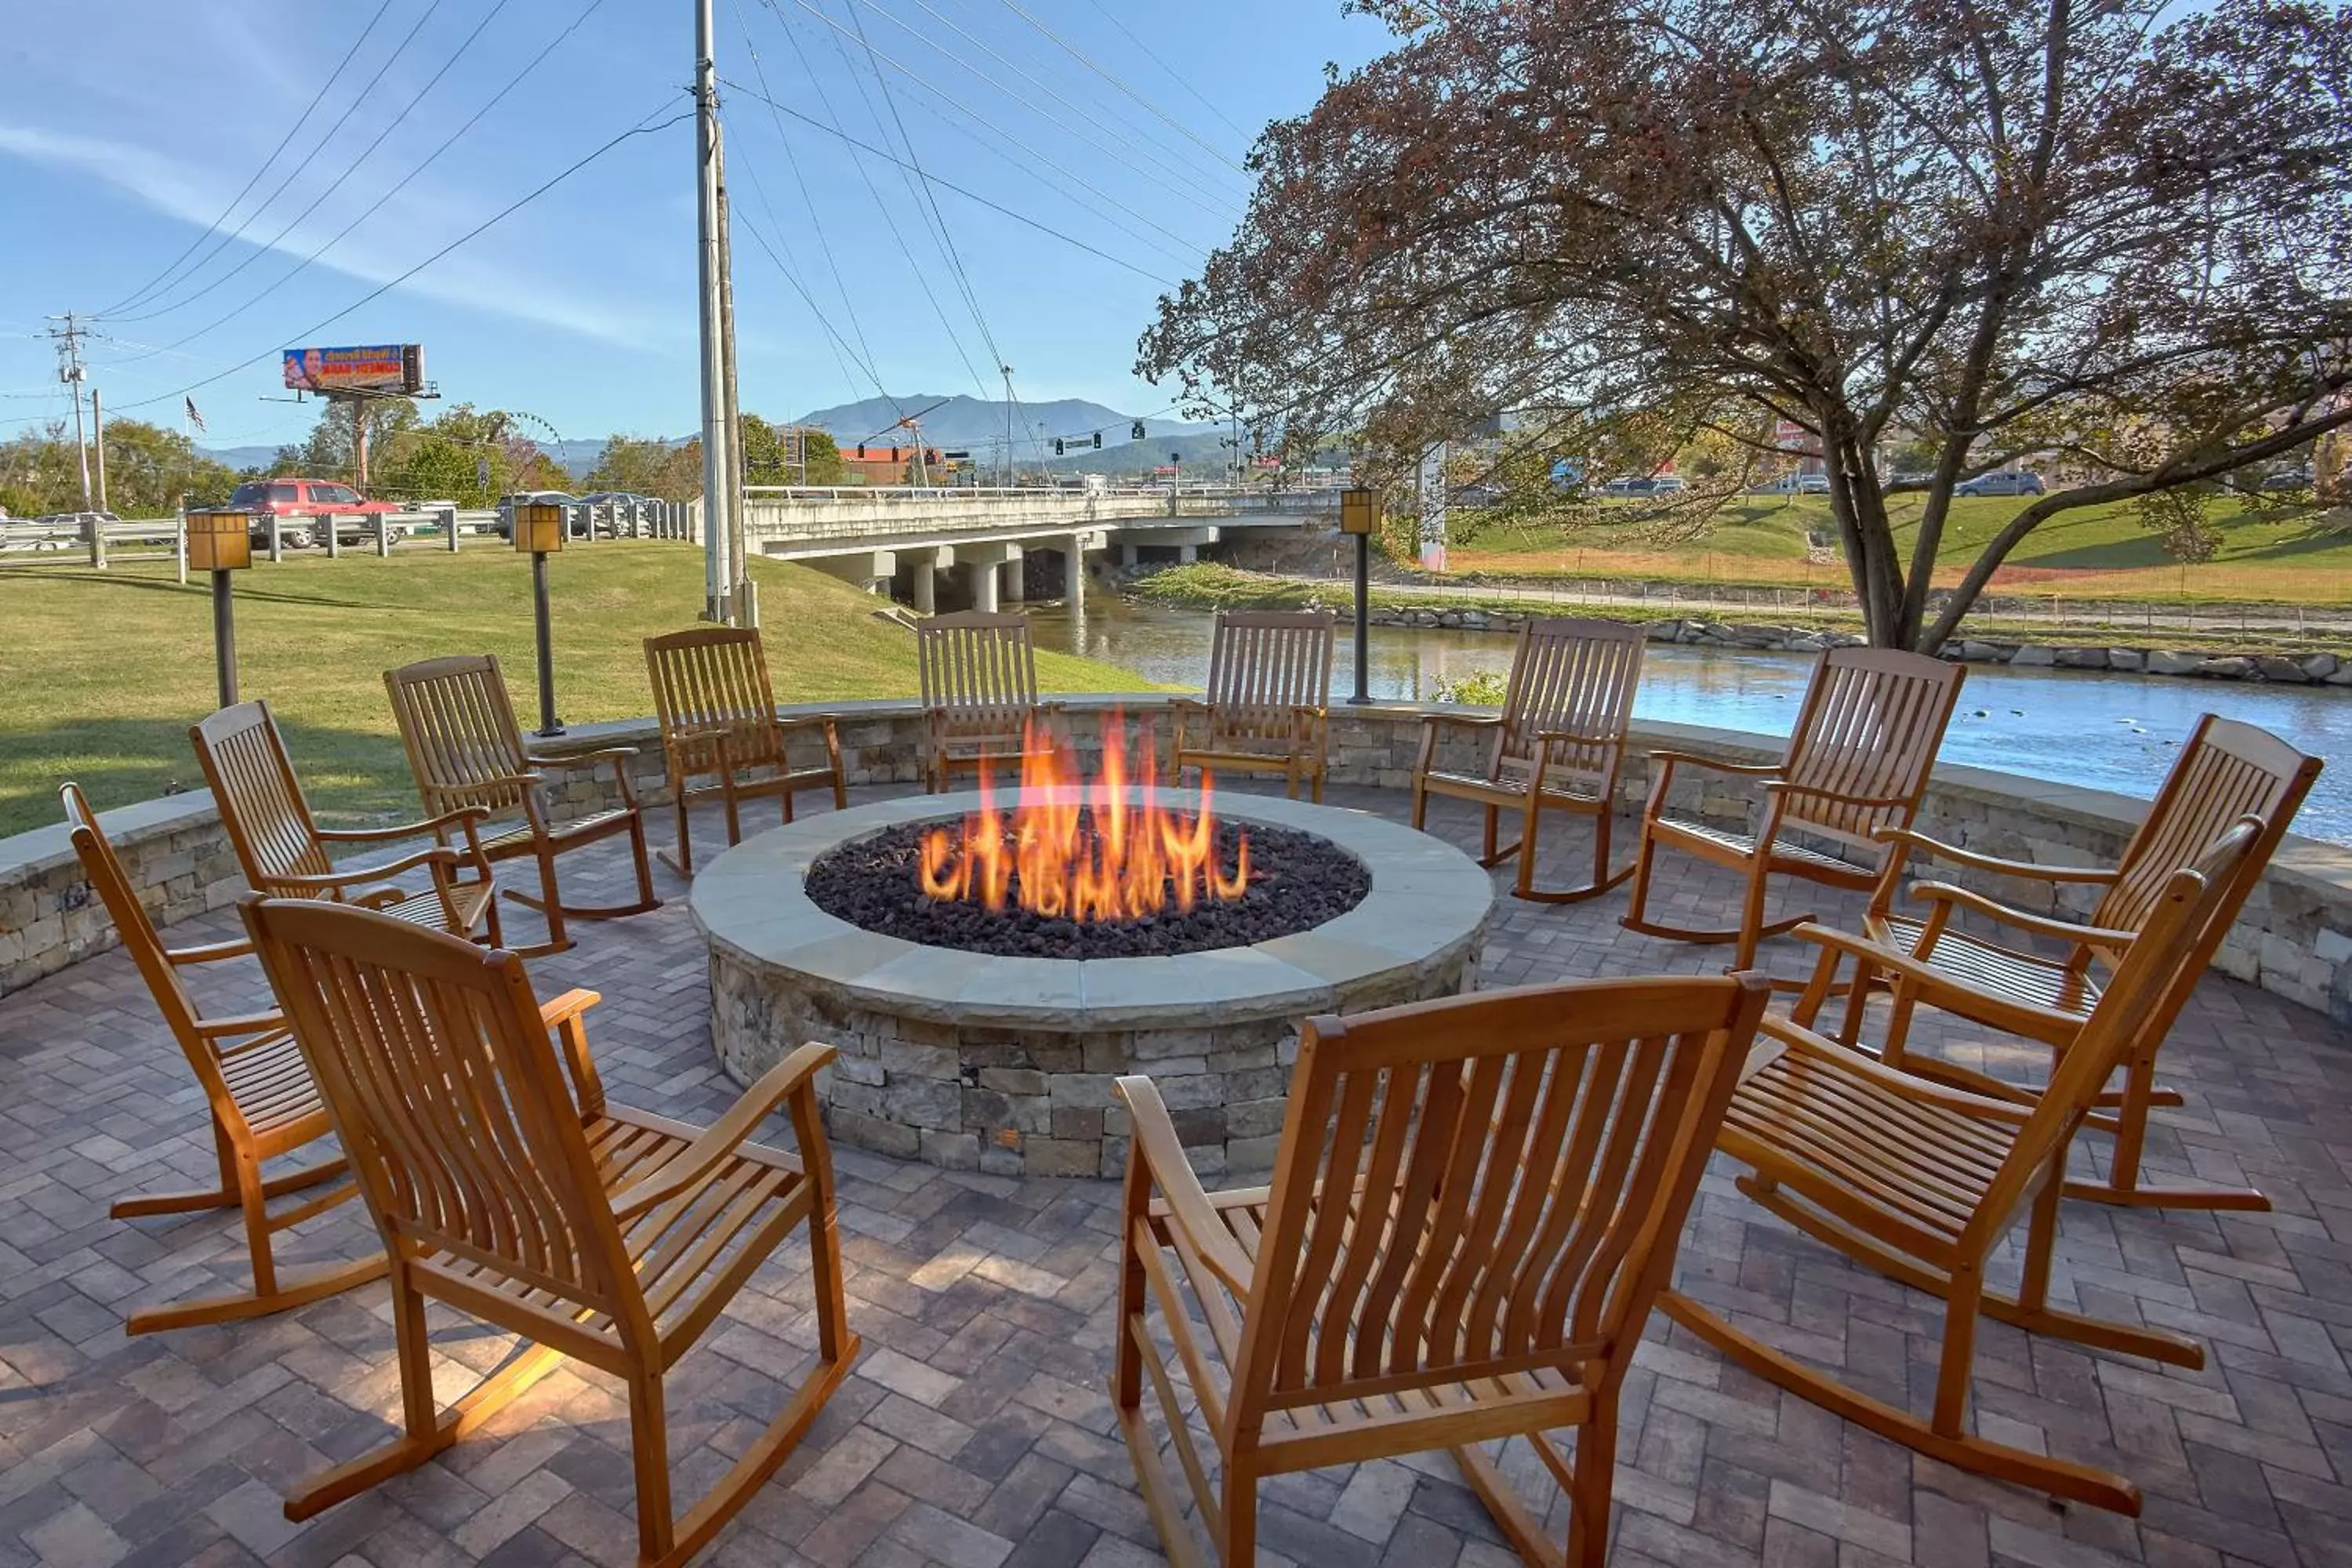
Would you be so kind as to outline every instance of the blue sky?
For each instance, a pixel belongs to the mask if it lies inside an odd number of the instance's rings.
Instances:
[[[689,110],[693,9],[683,0],[82,0],[15,8],[0,54],[0,432],[68,412],[43,317],[69,309],[100,315],[88,359],[110,410],[171,422],[190,384],[215,447],[296,438],[317,410],[279,401],[278,349],[307,343],[421,342],[445,398],[531,411],[566,437],[685,432],[698,418],[691,119],[624,141],[557,186],[368,303],[351,307],[616,135]],[[1258,125],[1313,103],[1327,60],[1349,67],[1381,50],[1386,35],[1328,0],[715,0],[729,152],[744,405],[779,418],[877,392],[997,395],[1000,354],[1024,400],[1079,396],[1148,414],[1173,399],[1130,376],[1134,341],[1159,294],[1230,232],[1249,186],[1238,165]],[[1097,249],[1097,256],[982,204],[974,195]],[[933,175],[936,213],[904,166]]]

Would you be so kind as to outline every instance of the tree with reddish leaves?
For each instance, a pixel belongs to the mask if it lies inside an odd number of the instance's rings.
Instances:
[[[2152,0],[1359,0],[1399,35],[1393,52],[1331,83],[1311,112],[1268,127],[1252,158],[1258,183],[1244,226],[1161,309],[1140,345],[1139,373],[1176,379],[1203,405],[1240,403],[1294,446],[1339,437],[1397,462],[1501,409],[1578,440],[1630,418],[1763,449],[1790,423],[1826,456],[1834,528],[1875,645],[1937,649],[2010,552],[2039,525],[2069,510],[2197,486],[2300,450],[2352,417],[2352,16],[2342,5],[2227,0],[2201,12]],[[1958,483],[2021,460],[2062,465],[2092,479],[2021,503],[1948,589],[1932,583]],[[1895,483],[1887,453],[1930,451],[1929,477]],[[1890,497],[1916,496],[1916,518],[1890,516]]]

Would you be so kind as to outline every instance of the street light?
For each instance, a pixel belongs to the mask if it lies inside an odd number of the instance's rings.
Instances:
[[[1340,492],[1340,531],[1355,538],[1354,690],[1350,702],[1360,705],[1368,703],[1368,614],[1370,540],[1382,516],[1382,492],[1376,489],[1350,488]]]
[[[243,510],[208,509],[187,513],[186,541],[189,567],[211,574],[218,705],[225,709],[238,701],[231,574],[251,566],[250,515]]]
[[[512,543],[518,552],[528,552],[532,559],[537,665],[541,724],[537,733],[544,738],[564,733],[555,716],[551,633],[547,556],[562,549],[567,530],[566,508],[561,503],[517,500],[510,505]]]

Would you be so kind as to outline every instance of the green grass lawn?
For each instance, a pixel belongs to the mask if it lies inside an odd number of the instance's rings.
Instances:
[[[236,578],[241,696],[271,701],[315,808],[336,824],[415,813],[417,803],[381,681],[384,668],[457,651],[496,653],[527,729],[537,714],[529,560],[501,550],[265,562]],[[111,570],[10,568],[0,578],[0,837],[60,820],[54,788],[64,779],[79,780],[101,808],[202,784],[186,731],[215,705],[208,584],[175,584],[167,567],[121,564]],[[672,542],[614,542],[571,549],[551,563],[558,713],[567,723],[647,715],[652,707],[640,644],[644,637],[694,625],[702,599],[701,552]],[[766,647],[779,701],[913,696],[918,680],[912,635],[876,616],[880,601],[805,567],[755,561]],[[1040,685],[1055,691],[1134,689],[1146,684],[1131,671],[1041,650]]]
[[[1993,592],[2322,604],[2352,600],[2352,528],[2288,509],[2247,510],[2234,498],[2215,498],[2208,508],[2223,538],[2212,562],[2186,567],[2172,560],[2129,505],[2112,505],[2061,514],[2035,530],[2006,560]],[[1675,580],[1835,584],[1843,568],[1806,563],[1807,534],[1832,531],[1825,497],[1748,497],[1730,502],[1700,539],[1663,547],[1638,523],[1564,531],[1555,524],[1529,523],[1481,529],[1472,516],[1451,561],[1457,574],[1640,575]],[[1938,584],[1948,586],[1989,541],[2027,502],[2015,498],[1957,498],[1939,550]],[[1895,502],[1898,540],[1909,549],[1920,502],[1906,497]]]

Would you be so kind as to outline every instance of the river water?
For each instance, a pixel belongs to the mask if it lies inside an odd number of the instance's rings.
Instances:
[[[2180,742],[2206,710],[2262,726],[2328,763],[2294,824],[2305,835],[2352,844],[2352,688],[2294,687],[2042,668],[1971,666],[1941,756],[1951,761],[2148,798],[2155,794]],[[1781,735],[1790,730],[1814,659],[1808,654],[1725,651],[1653,643],[1646,651],[1634,711],[1643,718]],[[1213,617],[1211,613],[1146,606],[1099,593],[1091,596],[1082,627],[1056,605],[1031,612],[1039,646],[1074,652],[1130,669],[1156,683],[1198,686],[1204,681]],[[1373,627],[1370,631],[1370,694],[1376,699],[1432,700],[1443,684],[1482,670],[1507,671],[1515,638],[1507,634]],[[1343,628],[1331,684],[1335,700],[1353,691],[1352,646]]]

